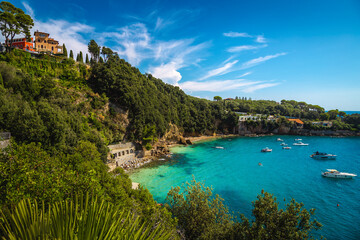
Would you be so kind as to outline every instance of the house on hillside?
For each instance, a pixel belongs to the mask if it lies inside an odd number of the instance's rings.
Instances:
[[[243,115],[239,116],[239,122],[244,122],[248,120],[258,121],[261,120],[262,115],[260,114],[257,114],[253,115]]]
[[[304,122],[299,119],[293,119],[289,118],[288,121],[293,122],[296,124],[297,128],[303,128],[304,124]]]
[[[333,125],[331,121],[315,121],[317,122],[312,122],[310,123],[314,126],[316,126],[331,127],[333,126],[331,125]]]
[[[35,47],[36,51],[41,52],[50,52],[54,54],[61,54],[63,53],[63,49],[62,46],[59,45],[59,41],[56,40],[52,38],[49,38],[50,33],[41,32],[37,31],[33,34],[35,35],[35,39],[34,44],[35,42]]]
[[[33,38],[29,41],[28,42],[26,38],[14,38],[12,42],[12,47],[18,49],[19,49],[30,52],[35,52],[35,50],[33,46]],[[5,43],[8,46],[10,46],[10,41],[8,40],[6,40]]]
[[[123,143],[107,145],[110,150],[109,154],[111,155],[108,157],[114,160],[115,160],[116,166],[121,166],[119,165],[127,161],[132,160],[136,158],[136,148],[135,144],[130,142],[131,143]]]

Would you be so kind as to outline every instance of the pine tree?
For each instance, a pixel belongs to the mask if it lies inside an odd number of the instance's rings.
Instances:
[[[67,50],[65,44],[63,44],[63,54],[65,57],[69,57],[68,56]]]
[[[89,64],[90,63],[89,60],[88,54],[86,54],[86,64]]]
[[[83,55],[82,51],[80,51],[79,58],[79,62],[83,63],[84,62],[83,59]]]
[[[69,57],[73,59],[74,59],[73,51],[71,49],[70,52],[70,56]]]

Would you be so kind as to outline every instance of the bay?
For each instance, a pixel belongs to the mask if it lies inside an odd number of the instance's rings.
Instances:
[[[130,176],[132,180],[148,188],[157,202],[164,202],[168,191],[173,187],[179,186],[187,181],[191,181],[193,176],[199,181],[205,181],[206,186],[212,186],[215,193],[221,195],[231,211],[244,213],[247,217],[251,217],[252,203],[260,193],[262,189],[275,195],[280,203],[280,207],[284,206],[284,197],[288,203],[292,197],[298,202],[303,202],[306,209],[315,208],[315,216],[324,226],[318,233],[329,239],[360,239],[360,179],[329,179],[321,176],[321,170],[332,168],[342,171],[360,174],[360,137],[354,137],[339,138],[333,137],[311,137],[301,136],[303,143],[309,143],[309,146],[292,146],[295,136],[267,136],[254,138],[241,137],[204,142],[189,147],[176,147],[172,149],[173,157],[169,160],[146,168],[135,170]],[[337,160],[315,160],[309,157],[315,151],[325,152],[338,155]],[[280,137],[291,146],[292,150],[283,150],[278,141],[275,140]],[[273,153],[261,153],[260,150],[265,147],[273,148]]]

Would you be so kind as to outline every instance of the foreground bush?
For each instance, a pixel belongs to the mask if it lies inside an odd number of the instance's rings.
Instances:
[[[36,200],[32,203],[29,199],[20,201],[12,211],[7,213],[1,212],[2,221],[1,224],[5,239],[26,239],[30,240],[35,239],[80,239],[84,240],[101,239],[169,239],[174,233],[160,225],[154,229],[149,221],[143,221],[128,210],[123,208],[118,207],[104,200],[100,201],[96,198],[90,198],[88,195],[84,198],[82,197],[71,200],[60,201],[40,208]]]

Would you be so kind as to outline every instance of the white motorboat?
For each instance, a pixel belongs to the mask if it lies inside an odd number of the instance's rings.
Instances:
[[[298,142],[293,144],[295,146],[308,146],[309,144],[308,143]]]
[[[284,143],[279,144],[282,146],[287,146],[289,144],[287,144],[283,142]]]
[[[277,138],[277,141],[285,141],[283,139],[279,138]]]
[[[338,170],[334,169],[327,169],[327,171],[323,172],[322,171],[322,176],[332,178],[345,178],[347,179],[352,178],[358,176],[355,174],[343,172],[339,172]]]
[[[297,139],[294,139],[294,141],[301,141],[303,140],[299,138],[295,138]]]
[[[219,149],[223,149],[225,148],[221,146],[217,146],[214,148]]]
[[[314,154],[310,155],[311,158],[321,160],[334,160],[336,159],[336,155],[331,154],[323,153],[316,151],[318,152],[314,152]]]
[[[290,150],[291,148],[292,147],[284,146],[282,149]]]
[[[267,147],[263,149],[262,148],[261,152],[272,152],[272,149],[270,149]]]

